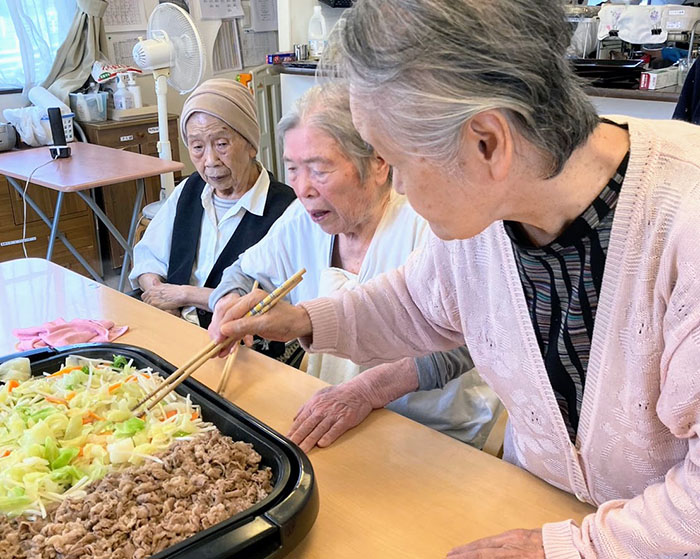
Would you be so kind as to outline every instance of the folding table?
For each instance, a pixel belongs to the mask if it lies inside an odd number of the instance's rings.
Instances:
[[[25,182],[31,176],[31,183],[55,190],[58,194],[53,219],[49,219],[32,198],[27,193],[26,201],[51,230],[46,257],[47,261],[51,259],[56,238],[60,240],[96,281],[103,282],[102,278],[88,263],[58,228],[64,194],[73,192],[79,195],[125,250],[118,287],[121,292],[128,274],[129,261],[133,259],[132,244],[145,189],[144,178],[180,170],[185,166],[179,162],[163,160],[154,157],[88,143],[72,142],[70,157],[52,161],[48,147],[14,150],[0,154],[0,173],[6,176],[9,182],[21,196],[25,196],[24,187],[17,182]],[[93,189],[136,179],[137,192],[132,211],[128,239],[124,238],[90,194]]]

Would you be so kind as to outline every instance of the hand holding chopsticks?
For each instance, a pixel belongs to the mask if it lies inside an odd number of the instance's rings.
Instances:
[[[166,396],[176,388],[204,363],[221,352],[226,347],[236,340],[230,337],[218,343],[212,341],[195,355],[183,366],[178,369],[153,391],[133,407],[131,411],[136,411],[147,402],[158,395],[139,415],[152,409]],[[306,270],[302,269],[273,291],[251,309],[245,316],[255,316],[265,314],[300,283]],[[236,346],[233,351],[238,351]]]

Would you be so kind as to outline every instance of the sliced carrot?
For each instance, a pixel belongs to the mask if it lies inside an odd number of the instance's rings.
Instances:
[[[49,396],[45,396],[45,400],[51,403],[61,404],[67,406],[68,406],[68,404],[67,400],[60,398],[53,397]]]
[[[137,381],[136,377],[134,375],[130,375],[124,380],[124,384],[125,383],[132,381]]]
[[[75,391],[71,391],[66,395],[65,399],[68,401],[72,400],[76,395],[76,393]]]
[[[117,383],[112,385],[111,385],[108,390],[110,394],[111,393],[115,391],[122,386],[123,383]]]
[[[199,418],[199,416],[198,412],[193,412],[191,416],[191,420],[193,421]]]
[[[83,453],[84,447],[81,446],[77,455],[75,456],[80,457],[84,456],[83,455]]]
[[[91,423],[95,421],[102,420],[104,420],[104,418],[97,415],[93,412],[92,411],[88,411],[87,415],[83,418],[82,423],[85,424]]]
[[[13,389],[19,386],[20,383],[17,380],[13,379],[8,382],[8,392],[12,392]]]
[[[166,419],[168,419],[172,417],[177,414],[177,411],[175,410],[170,410],[166,412]]]
[[[12,453],[11,452],[10,450],[5,450],[1,456],[0,457],[1,458],[3,458],[8,456]]]
[[[56,372],[48,376],[50,377],[48,378],[61,376],[63,375],[71,372],[75,370],[82,369],[82,366],[73,366],[71,367],[67,367]]]
[[[104,436],[108,436],[113,434],[113,431],[111,430],[107,430],[99,433],[99,435]]]

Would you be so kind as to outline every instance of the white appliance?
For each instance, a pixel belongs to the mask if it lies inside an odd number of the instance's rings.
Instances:
[[[189,14],[171,2],[158,5],[150,15],[148,23],[147,40],[140,39],[133,49],[134,62],[141,68],[153,72],[157,100],[159,133],[158,152],[161,159],[172,159],[171,146],[168,134],[167,107],[167,90],[168,84],[183,95],[192,91],[200,83],[205,67],[204,48],[199,34]],[[174,175],[170,173],[160,177],[165,196],[169,196],[174,189]]]
[[[346,8],[333,8],[316,0],[277,0],[278,6],[278,26],[280,51],[293,51],[293,45],[307,43],[308,23],[313,13],[314,5],[321,5],[323,15],[326,21],[326,26],[329,31],[340,18]],[[280,81],[281,107],[281,114],[285,114],[294,104],[299,97],[315,84],[315,77],[311,75],[303,75],[282,73],[279,77]],[[277,157],[280,161],[278,165],[279,180],[283,180],[283,168],[281,164],[281,157]]]

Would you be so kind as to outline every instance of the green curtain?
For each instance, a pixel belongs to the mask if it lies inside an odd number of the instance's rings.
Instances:
[[[106,47],[106,37],[102,18],[109,3],[105,0],[77,0],[78,9],[72,25],[64,42],[58,50],[54,63],[45,81],[41,84],[62,101],[68,105],[68,94],[82,87],[88,79],[94,62],[105,57]]]

